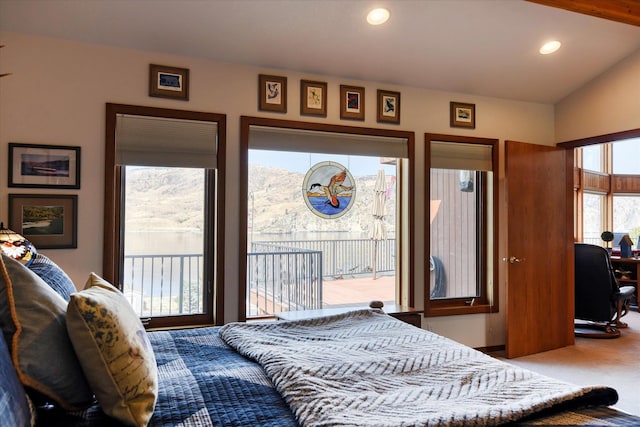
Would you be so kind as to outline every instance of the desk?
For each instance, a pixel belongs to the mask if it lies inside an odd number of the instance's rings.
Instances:
[[[638,305],[638,281],[640,277],[640,258],[621,258],[618,256],[612,256],[611,260],[614,270],[630,271],[630,277],[617,279],[620,286],[629,285],[636,287],[635,297],[635,301],[632,300],[631,305]],[[637,310],[640,311],[640,306]]]
[[[345,313],[349,311],[360,309],[368,309],[368,306],[357,307],[353,306],[351,307],[342,307],[311,310],[305,310],[282,312],[275,313],[276,318],[280,320],[301,320]],[[391,316],[420,328],[421,326],[423,309],[421,310],[411,307],[393,304],[386,304],[381,309],[387,314]]]
[[[615,270],[630,271],[631,273],[630,277],[625,279],[619,279],[619,282],[623,283],[627,283],[637,285],[640,274],[640,258],[621,258],[618,256],[612,256],[611,259],[612,264]]]

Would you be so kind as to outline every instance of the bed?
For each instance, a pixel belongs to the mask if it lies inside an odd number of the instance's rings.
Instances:
[[[414,327],[389,316],[371,311],[358,311],[314,320],[257,324],[232,324],[228,326],[153,332],[149,334],[158,365],[158,400],[149,426],[247,426],[280,427],[307,425],[329,426],[492,425],[576,425],[585,426],[608,425],[621,426],[640,425],[639,418],[608,407],[618,399],[615,391],[607,387],[579,387],[542,377],[503,362],[437,335]],[[106,417],[96,405],[87,410],[74,414],[54,409],[41,411],[39,426],[65,426],[122,425]],[[435,402],[426,409],[417,403],[423,396],[405,384],[384,396],[394,385],[387,377],[390,372],[419,376],[408,381],[414,388],[434,391],[428,393]],[[293,345],[297,341],[311,342],[312,346],[303,354],[306,361],[293,368],[285,361],[302,355]],[[430,346],[432,355],[416,363],[414,351],[407,352],[407,346],[421,347]],[[343,392],[338,392],[322,381],[327,378],[347,383]],[[391,365],[382,353],[394,348]],[[272,347],[285,348],[284,354],[269,354]],[[399,410],[389,411],[389,401],[398,403]],[[329,355],[336,351],[344,356],[338,359]],[[225,339],[240,347],[240,352],[228,344]],[[490,372],[496,373],[493,385]],[[366,404],[369,399],[374,402],[370,407]],[[319,348],[328,349],[323,352],[315,352]],[[398,353],[410,356],[397,358]],[[424,379],[436,376],[429,383]]]
[[[30,425],[30,409],[25,407],[25,389],[37,407],[36,426],[200,426],[285,427],[293,426],[570,425],[588,426],[605,425],[640,425],[640,418],[611,408],[617,400],[617,391],[602,385],[578,386],[551,379],[514,366],[436,334],[415,327],[376,310],[360,310],[308,320],[235,323],[217,327],[145,332],[136,316],[132,318],[120,292],[92,273],[84,290],[70,295],[69,303],[57,300],[57,294],[25,267],[4,257],[0,265],[0,299],[10,295],[9,302],[0,304],[0,318],[4,339],[0,339],[0,425]],[[104,359],[108,352],[96,356],[76,344],[75,314],[80,296],[100,295],[99,312],[90,312],[93,321],[100,314],[115,310],[121,318],[118,328],[130,327],[132,340],[120,355],[126,356],[125,377],[137,377],[130,367],[146,365],[148,375],[141,378],[136,396],[154,398],[138,408],[147,412],[148,418],[136,418],[125,424],[106,414],[114,415],[97,384],[91,381],[89,393],[95,392],[98,401],[82,409],[70,409],[32,392],[35,383],[23,372],[39,362],[57,383],[85,373],[88,378],[104,367],[85,364],[87,359]],[[63,352],[74,353],[82,366],[59,373]],[[23,318],[40,310],[52,316],[53,321],[27,321]],[[55,335],[51,325],[61,325],[72,340]],[[39,350],[16,356],[17,351],[25,352],[35,344]],[[48,298],[56,304],[41,307],[38,303]],[[27,357],[30,366],[13,365]]]

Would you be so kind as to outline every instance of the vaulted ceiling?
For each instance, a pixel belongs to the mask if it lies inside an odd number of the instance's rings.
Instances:
[[[268,71],[297,70],[310,77],[339,76],[347,83],[361,80],[374,81],[390,89],[400,85],[543,103],[555,103],[622,60],[640,49],[640,28],[638,24],[638,1],[518,0],[192,0],[79,1],[61,0],[0,0],[0,30],[10,31],[183,56],[170,65],[189,67],[189,57],[256,66]],[[366,24],[365,16],[370,7],[383,5],[391,10],[391,19],[384,25],[373,27]],[[550,39],[558,39],[564,44],[558,52],[544,57],[538,53],[539,45]],[[4,62],[2,72],[20,72]],[[590,4],[607,4],[604,10]],[[540,3],[554,3],[555,8]]]

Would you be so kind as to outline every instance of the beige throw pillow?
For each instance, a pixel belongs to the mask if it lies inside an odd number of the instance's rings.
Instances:
[[[84,290],[71,295],[67,311],[67,328],[74,348],[86,377],[104,412],[128,425],[135,426],[146,426],[153,413],[157,395],[157,367],[153,351],[141,321],[121,292],[106,281],[95,274],[91,273]]]

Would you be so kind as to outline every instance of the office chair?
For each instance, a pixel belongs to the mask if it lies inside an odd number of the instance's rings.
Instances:
[[[635,291],[635,286],[624,286],[620,288],[616,280],[608,251],[600,246],[582,243],[575,243],[575,314],[574,329],[575,335],[594,338],[614,338],[620,336],[620,328],[628,327],[619,319],[628,312],[630,300]]]

